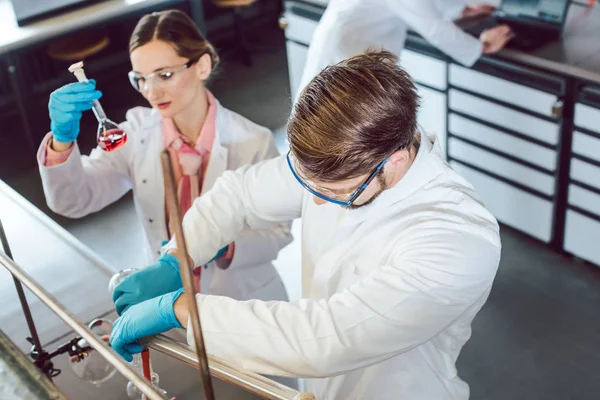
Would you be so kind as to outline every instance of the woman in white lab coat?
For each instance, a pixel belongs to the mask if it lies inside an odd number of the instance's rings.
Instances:
[[[224,171],[278,156],[271,131],[223,107],[204,86],[218,62],[218,56],[188,16],[182,12],[173,10],[144,16],[136,27],[130,42],[130,54],[133,70],[130,74],[131,83],[148,101],[153,108],[137,107],[127,111],[126,121],[119,125],[127,134],[126,144],[110,153],[96,147],[89,156],[81,155],[75,140],[79,131],[80,112],[91,109],[91,101],[101,95],[95,88],[95,83],[72,83],[54,92],[50,98],[51,132],[45,137],[38,151],[39,167],[47,203],[52,210],[67,217],[78,218],[100,210],[133,189],[135,207],[147,240],[147,263],[154,262],[160,257],[162,244],[170,237],[165,206],[165,191],[159,154],[168,147],[175,161],[173,167],[179,180],[180,202],[184,213],[195,196],[206,192]],[[228,296],[241,300],[257,298],[265,300],[287,299],[286,290],[272,263],[281,248],[290,242],[289,224],[274,224],[263,229],[252,229],[248,226],[201,271],[201,292]]]
[[[509,26],[501,26],[485,31],[478,40],[465,33],[450,20],[451,17],[458,17],[469,1],[463,0],[330,0],[328,5],[314,33],[309,47],[305,66],[297,93],[315,76],[325,67],[361,53],[368,48],[381,48],[392,52],[401,57],[408,27],[414,30],[434,46],[459,62],[468,66],[472,65],[482,54],[495,52],[501,49],[512,36]],[[469,15],[491,12],[491,6],[478,5],[465,9]]]

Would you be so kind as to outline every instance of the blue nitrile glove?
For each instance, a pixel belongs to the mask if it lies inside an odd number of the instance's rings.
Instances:
[[[176,318],[173,306],[178,297],[183,293],[183,288],[179,290],[153,298],[132,306],[120,317],[114,323],[110,339],[110,344],[115,351],[130,363],[133,359],[132,355],[142,351],[142,346],[136,341],[140,338],[158,334],[169,330],[173,328],[183,328]]]
[[[164,253],[158,260],[156,264],[151,265],[127,277],[115,287],[113,294],[113,300],[118,314],[121,315],[129,307],[147,300],[176,290],[182,287],[182,283],[179,271],[179,263],[177,257],[168,253]]]
[[[75,141],[79,133],[80,127],[80,121],[83,111],[92,109],[92,100],[98,100],[102,95],[100,91],[95,90],[96,84],[93,79],[88,82],[77,82],[68,84],[58,89],[51,93],[48,106],[51,123],[50,127],[55,140],[62,142],[70,142]]]

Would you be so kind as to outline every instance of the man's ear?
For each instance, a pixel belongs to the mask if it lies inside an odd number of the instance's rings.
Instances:
[[[410,152],[404,148],[399,150],[398,150],[392,154],[389,158],[387,162],[387,164],[391,165],[395,167],[404,165],[410,161]]]

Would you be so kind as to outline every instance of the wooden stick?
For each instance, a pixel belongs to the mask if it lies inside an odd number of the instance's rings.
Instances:
[[[169,213],[169,222],[175,236],[177,243],[178,250],[176,255],[179,260],[180,272],[184,289],[188,294],[189,304],[188,304],[192,328],[199,367],[205,400],[214,400],[214,393],[203,336],[198,308],[196,302],[196,292],[193,282],[192,266],[189,258],[182,225],[182,218],[177,197],[177,190],[169,151],[165,149],[161,153],[161,160],[165,185],[165,190],[167,206]]]

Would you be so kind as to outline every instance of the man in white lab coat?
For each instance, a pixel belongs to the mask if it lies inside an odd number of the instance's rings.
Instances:
[[[463,400],[469,397],[469,386],[459,378],[455,365],[460,350],[471,335],[471,322],[489,295],[500,257],[500,240],[497,222],[480,201],[473,187],[449,167],[435,138],[417,130],[418,96],[409,76],[398,66],[396,57],[388,52],[369,52],[325,69],[308,85],[296,105],[287,130],[291,148],[289,155],[223,174],[210,192],[198,199],[184,217],[184,229],[194,266],[203,263],[247,225],[255,226],[302,217],[303,299],[293,302],[236,301],[230,298],[200,294],[196,297],[208,352],[257,373],[307,378],[304,387],[319,399],[342,399]],[[147,300],[141,287],[139,297],[115,323],[110,345],[126,359],[141,349],[136,339],[188,324],[187,295],[180,290]]]
[[[469,0],[330,0],[328,5],[313,35],[309,48],[305,65],[298,92],[325,67],[361,53],[368,48],[375,47],[388,50],[400,56],[404,45],[407,29],[411,28],[440,50],[464,65],[471,66],[481,55],[495,52],[501,49],[513,36],[508,26],[504,25],[485,31],[478,40],[458,28],[450,19],[458,17],[464,14],[470,16],[493,12],[493,7],[486,5],[465,6]]]

